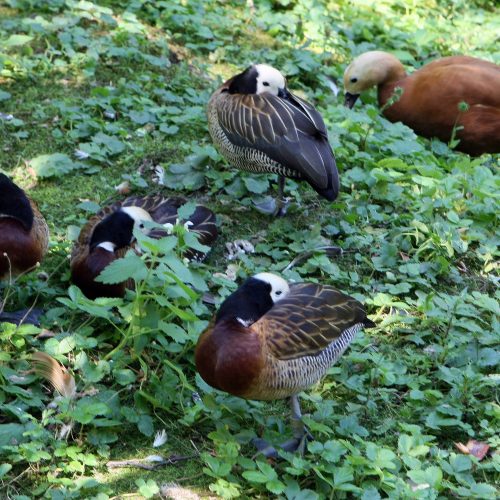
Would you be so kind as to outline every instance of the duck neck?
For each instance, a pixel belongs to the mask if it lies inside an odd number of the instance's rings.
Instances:
[[[117,211],[107,217],[95,226],[89,243],[91,251],[98,247],[108,251],[112,251],[129,246],[133,238],[133,234],[134,220],[126,213],[121,211]]]
[[[226,299],[222,304],[216,316],[216,323],[223,320],[235,320],[244,326],[249,326],[256,321],[272,308],[273,304],[270,294],[271,289],[270,285],[260,280],[249,278],[243,285]]]
[[[115,251],[116,247],[116,246],[113,242],[109,241],[105,241],[96,245],[96,248],[101,248],[108,252],[114,253],[113,252]]]
[[[393,56],[382,58],[374,71],[374,82],[377,86],[379,106],[383,106],[393,93],[394,89],[400,81],[406,77],[406,72],[401,62]]]

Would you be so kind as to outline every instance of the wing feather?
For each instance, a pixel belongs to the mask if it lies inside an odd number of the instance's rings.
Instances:
[[[289,295],[274,305],[272,309],[251,326],[266,339],[268,350],[278,359],[287,360],[305,356],[312,356],[317,355],[340,337],[343,332],[357,324],[363,323],[369,326],[371,322],[367,319],[365,310],[362,304],[355,299],[330,286],[308,283],[291,285]]]
[[[334,200],[338,193],[338,175],[334,155],[328,140],[326,127],[320,114],[311,104],[291,94],[286,100],[268,93],[260,94],[231,94],[223,92],[216,108],[219,123],[229,140],[237,146],[256,149],[265,153],[270,158],[288,169],[297,173],[297,177],[304,177],[320,194]]]

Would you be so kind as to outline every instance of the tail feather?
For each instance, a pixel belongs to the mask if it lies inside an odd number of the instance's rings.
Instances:
[[[35,352],[32,356],[32,362],[35,373],[39,376],[46,379],[53,387],[60,394],[65,397],[74,397],[76,393],[76,384],[74,378],[67,370],[67,369],[56,360],[44,352]]]

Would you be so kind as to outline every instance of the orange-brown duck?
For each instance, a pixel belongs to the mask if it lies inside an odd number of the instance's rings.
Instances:
[[[282,278],[270,273],[260,273],[248,279],[231,295],[222,304],[212,324],[199,338],[195,353],[196,367],[202,378],[212,387],[246,399],[267,400],[291,398],[292,421],[295,437],[281,446],[285,449],[291,451],[303,446],[306,433],[304,427],[300,422],[301,415],[298,394],[318,381],[343,353],[359,330],[374,325],[367,317],[363,304],[330,286],[311,283],[289,284]],[[269,457],[277,452],[263,440],[257,440],[257,447]]]
[[[118,258],[123,257],[133,242],[133,230],[136,226],[153,238],[157,238],[167,235],[165,231],[155,229],[148,231],[144,229],[144,221],[153,221],[159,224],[175,224],[178,217],[178,209],[187,201],[181,198],[166,198],[159,195],[154,196],[132,197],[103,208],[97,214],[92,217],[82,229],[73,249],[71,257],[71,274],[73,283],[77,285],[88,298],[93,299],[99,297],[119,297],[123,296],[127,287],[133,288],[133,281],[116,284],[108,284],[100,283],[94,280],[105,267]],[[198,204],[190,218],[190,230],[198,233],[200,244],[211,245],[217,236],[217,231],[214,213],[205,207]],[[193,250],[186,253],[187,258],[199,258],[202,254]]]
[[[270,213],[284,214],[283,193],[285,177],[305,180],[323,197],[331,201],[335,200],[339,191],[339,181],[334,154],[328,140],[327,130],[321,115],[312,105],[289,92],[284,76],[276,69],[263,63],[250,67],[227,81],[213,93],[209,101],[207,110],[209,131],[214,142],[221,153],[232,166],[249,171],[263,173],[274,173],[279,175],[279,193],[278,204],[260,205],[261,210]]]
[[[452,130],[456,127],[456,137],[460,140],[456,149],[474,156],[484,153],[500,153],[500,66],[490,62],[468,56],[455,56],[438,59],[408,75],[400,61],[393,55],[380,51],[372,51],[363,54],[355,59],[345,70],[344,81],[346,104],[351,108],[362,91],[377,85],[379,106],[384,106],[393,94],[396,87],[403,88],[403,93],[399,100],[384,110],[384,116],[392,122],[401,121],[420,135],[429,138],[436,137],[445,142],[449,142],[452,137]],[[465,112],[458,109],[461,102],[467,103],[468,108]]]
[[[28,271],[41,262],[48,249],[49,231],[46,222],[35,204],[26,194],[23,190],[13,183],[11,179],[4,174],[0,173],[0,279],[5,279],[12,275],[16,275]]]

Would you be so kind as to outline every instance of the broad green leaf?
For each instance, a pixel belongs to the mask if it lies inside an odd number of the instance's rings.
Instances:
[[[145,263],[139,256],[132,251],[129,251],[125,257],[116,260],[110,263],[100,274],[96,279],[96,281],[108,284],[114,284],[123,282],[129,279],[132,279],[136,281],[145,279],[148,271]]]
[[[9,38],[0,44],[6,47],[10,47],[21,46],[26,44],[33,40],[33,37],[31,36],[20,34],[14,34],[10,36],[9,37]]]
[[[246,471],[242,473],[242,476],[246,479],[252,482],[261,483],[265,483],[268,481],[268,477],[264,474],[262,472],[256,471]]]
[[[159,488],[157,484],[154,480],[150,479],[146,481],[143,479],[137,479],[135,482],[139,489],[139,493],[146,498],[151,498],[159,493]]]
[[[120,370],[115,370],[114,369],[113,374],[116,380],[119,384],[124,386],[128,385],[132,383],[136,380],[136,376],[132,370],[128,369],[118,369]]]
[[[60,153],[56,153],[52,154],[44,154],[31,159],[29,163],[36,173],[37,176],[41,178],[45,178],[62,175],[66,174],[74,170],[82,167],[82,164],[73,161],[68,155]]]
[[[12,469],[12,465],[8,463],[4,463],[0,465],[0,478],[4,476],[6,474]]]

